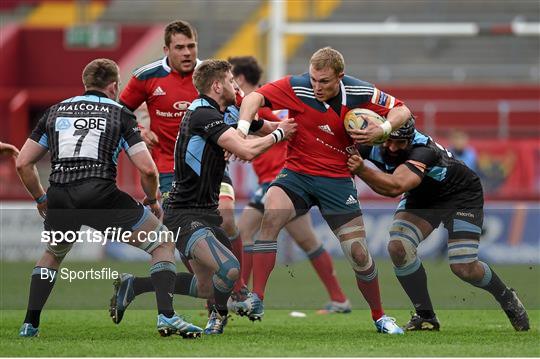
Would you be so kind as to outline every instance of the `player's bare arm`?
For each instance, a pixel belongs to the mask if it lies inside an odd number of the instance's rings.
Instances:
[[[19,150],[13,145],[6,143],[4,143],[0,142],[0,155],[9,155],[15,158],[19,155]]]
[[[241,136],[238,132],[231,128],[224,132],[218,139],[218,145],[227,151],[232,153],[242,160],[250,161],[268,149],[274,144],[282,140],[289,139],[296,131],[296,124],[293,119],[288,119],[281,122],[276,130],[270,134],[260,138],[246,139]]]
[[[140,173],[141,181],[141,185],[146,197],[143,201],[143,204],[148,205],[153,213],[159,218],[161,215],[161,209],[157,201],[158,183],[158,173],[157,168],[149,152],[144,143],[141,142],[128,149],[128,156],[130,160]]]
[[[350,135],[355,141],[356,143],[365,144],[373,143],[373,142],[396,129],[400,128],[411,116],[411,112],[406,105],[402,105],[393,108],[389,111],[386,117],[386,122],[381,125],[375,123],[371,121],[368,122],[368,126],[364,130],[356,129],[352,129],[348,131]]]
[[[255,117],[259,109],[263,106],[265,101],[263,95],[256,92],[252,92],[247,96],[243,99],[240,112],[237,130],[244,135],[242,136],[245,137],[249,131],[249,129],[251,122]]]
[[[47,207],[46,194],[40,181],[36,166],[34,165],[47,153],[47,149],[31,139],[28,139],[22,148],[16,162],[16,168],[19,176],[23,184],[32,197],[36,200],[38,211],[43,218],[45,218],[46,210]]]
[[[372,189],[379,194],[390,197],[395,197],[416,187],[421,183],[422,179],[419,175],[412,171],[404,164],[397,167],[393,174],[387,174],[366,166],[363,159],[358,155],[354,155],[349,158],[347,165],[350,171],[361,178]],[[425,165],[416,161],[408,161],[423,173],[425,169]]]

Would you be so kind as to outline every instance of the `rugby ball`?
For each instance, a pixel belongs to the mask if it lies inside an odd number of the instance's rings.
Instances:
[[[365,129],[368,125],[369,121],[373,122],[378,125],[385,123],[386,119],[373,111],[365,108],[356,108],[347,112],[344,119],[344,125],[347,132],[352,129]],[[388,139],[388,135],[384,136],[373,142],[373,144],[382,144]]]

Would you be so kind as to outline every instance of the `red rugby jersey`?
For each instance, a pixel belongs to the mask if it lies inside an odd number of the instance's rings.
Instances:
[[[144,102],[146,102],[151,122],[150,129],[158,135],[159,143],[152,149],[152,156],[160,173],[169,173],[174,172],[174,147],[180,123],[187,109],[191,103],[198,95],[192,81],[193,72],[183,76],[171,69],[166,57],[134,70],[132,77],[120,96],[120,100],[125,106],[134,111]]]
[[[347,135],[343,123],[344,116],[352,108],[368,108],[385,117],[392,108],[404,104],[399,100],[375,88],[372,84],[347,76],[343,78],[340,85],[342,98],[341,113],[337,114],[325,103],[316,100],[311,84],[309,74],[305,74],[296,76],[289,76],[263,86],[257,91],[270,101],[273,109],[289,109],[289,117],[294,118],[298,125],[296,134],[288,143],[288,148],[285,168],[302,173],[317,176],[340,178],[351,176],[346,164],[348,156],[345,149],[352,144],[351,138]]]

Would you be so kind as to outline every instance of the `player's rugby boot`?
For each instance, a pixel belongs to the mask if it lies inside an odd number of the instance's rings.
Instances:
[[[243,287],[237,292],[232,292],[230,297],[227,302],[227,307],[229,311],[234,313],[238,315],[237,309],[240,307],[238,303],[246,300],[249,294],[250,293],[248,288],[247,287]]]
[[[512,296],[511,300],[501,306],[504,311],[509,319],[512,325],[516,331],[528,331],[530,328],[528,315],[525,308],[520,300],[517,296],[515,290],[511,288],[506,288],[512,292]]]
[[[157,329],[162,337],[169,336],[173,334],[177,334],[186,339],[192,339],[199,338],[203,332],[202,328],[194,325],[184,320],[182,317],[175,314],[172,318],[168,318],[162,314],[159,314],[157,320]]]
[[[348,299],[344,302],[330,301],[325,305],[324,309],[317,311],[318,314],[342,313],[346,314],[351,312],[351,305],[349,300]]]
[[[385,315],[384,315],[376,321],[374,323],[378,332],[380,333],[389,334],[404,334],[403,330],[398,326],[397,326],[395,322],[395,318],[389,317]]]
[[[435,317],[429,319],[423,318],[417,314],[415,312],[409,321],[403,328],[406,331],[423,331],[421,330],[429,331],[439,331],[440,327],[440,324],[437,318]]]
[[[110,301],[109,311],[112,319],[115,324],[119,324],[123,317],[124,313],[128,306],[135,297],[133,286],[134,276],[127,273],[122,273],[120,277],[114,280],[113,284],[114,288],[114,292],[112,297]]]
[[[237,307],[236,305],[235,312],[242,316],[246,316],[252,321],[261,320],[264,314],[264,310],[263,301],[259,298],[257,294],[253,293],[249,293],[246,300],[241,302],[237,302]]]
[[[226,325],[228,321],[228,316],[222,316],[214,309],[211,313],[208,321],[206,326],[204,330],[204,334],[211,335],[218,334],[222,334]]]
[[[21,327],[19,331],[19,336],[22,337],[35,337],[39,336],[39,330],[38,328],[34,328],[32,324],[28,323],[24,323]]]

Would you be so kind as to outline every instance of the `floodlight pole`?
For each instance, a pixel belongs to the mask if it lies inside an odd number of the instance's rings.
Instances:
[[[271,0],[271,7],[270,16],[268,56],[269,72],[268,80],[274,81],[282,77],[285,72],[285,65],[284,38],[283,30],[284,26],[284,21],[286,14],[284,8],[284,2],[287,0]]]

